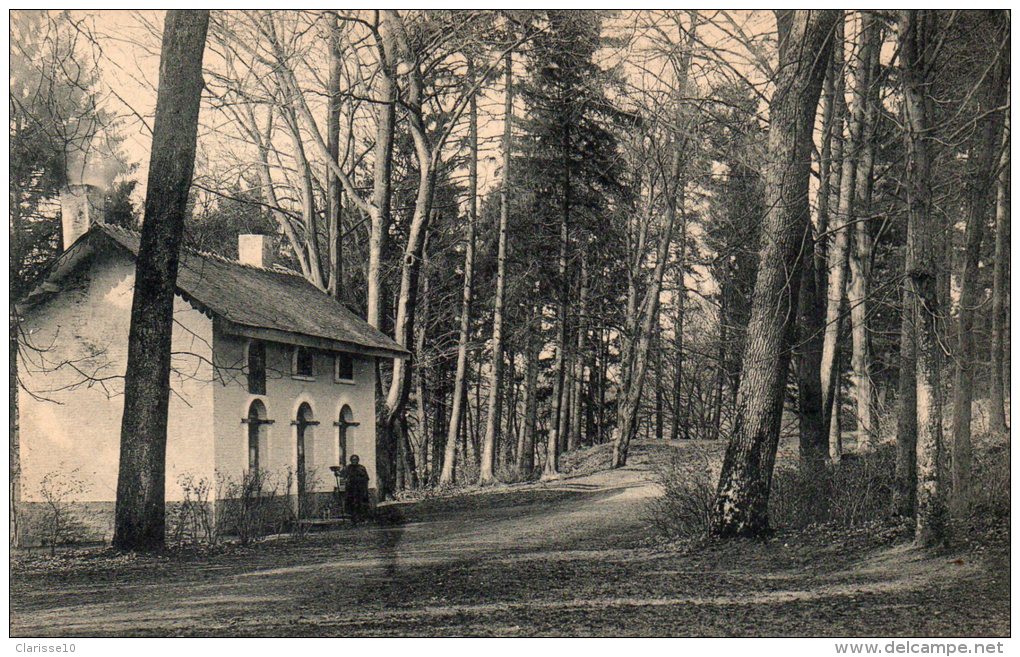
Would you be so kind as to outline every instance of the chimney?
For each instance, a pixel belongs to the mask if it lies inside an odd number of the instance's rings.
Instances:
[[[238,238],[238,260],[241,264],[268,269],[273,267],[272,241],[270,237],[258,234],[240,234]]]
[[[79,183],[66,185],[62,190],[60,195],[62,226],[62,243],[65,250],[89,230],[93,224],[104,224],[105,196],[101,188],[94,185]]]

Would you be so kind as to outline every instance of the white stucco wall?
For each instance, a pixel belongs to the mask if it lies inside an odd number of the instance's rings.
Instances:
[[[119,459],[120,424],[123,410],[123,377],[125,370],[134,274],[134,262],[123,256],[107,255],[92,261],[65,283],[65,290],[25,314],[23,326],[30,343],[19,356],[19,375],[28,391],[19,390],[22,500],[38,502],[40,482],[48,472],[77,470],[87,489],[74,496],[80,501],[111,501],[115,500]],[[180,500],[183,494],[177,479],[184,474],[213,478],[213,443],[212,320],[178,298],[175,302],[174,351],[167,452],[167,500]]]
[[[42,478],[49,472],[75,470],[87,489],[74,495],[75,501],[112,502],[116,497],[123,390],[135,263],[124,256],[108,255],[92,261],[66,283],[63,291],[28,312],[22,323],[31,343],[19,360],[19,375],[30,392],[19,392],[23,501],[40,501],[39,489]],[[238,480],[248,464],[247,425],[241,422],[255,396],[248,394],[245,370],[247,338],[225,335],[214,328],[214,321],[179,298],[175,300],[174,353],[168,432],[166,489],[168,502],[182,500],[181,477],[206,478],[217,491],[217,474]],[[354,357],[355,384],[334,382],[333,354],[316,353],[314,381],[291,377],[291,346],[267,342],[267,395],[260,396],[273,423],[267,427],[260,465],[283,484],[288,469],[296,470],[297,429],[292,423],[302,402],[308,402],[318,423],[306,434],[307,468],[317,484],[308,491],[330,492],[335,482],[329,466],[339,464],[339,429],[335,424],[344,405],[349,405],[358,427],[348,428],[348,455],[359,454],[375,488],[374,360]]]
[[[370,488],[376,486],[375,437],[374,360],[367,357],[354,357],[354,383],[334,382],[333,354],[320,352],[315,354],[314,381],[291,376],[292,346],[266,342],[267,395],[252,395],[247,392],[246,366],[248,338],[225,334],[217,330],[214,337],[217,369],[223,379],[214,392],[214,409],[217,440],[215,462],[218,475],[237,479],[248,466],[248,426],[240,421],[247,416],[252,400],[259,399],[265,405],[268,419],[274,422],[265,428],[264,447],[260,452],[260,468],[279,484],[282,494],[288,470],[297,471],[297,427],[292,424],[302,403],[308,403],[318,424],[306,431],[306,467],[317,484],[308,491],[330,492],[336,482],[328,466],[339,464],[339,429],[335,424],[344,405],[349,405],[357,426],[347,430],[348,455],[357,454],[370,475]]]

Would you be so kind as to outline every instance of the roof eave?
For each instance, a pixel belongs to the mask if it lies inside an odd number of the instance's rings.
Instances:
[[[226,319],[221,316],[216,316],[216,325],[218,329],[228,334],[286,344],[308,347],[330,351],[340,351],[368,356],[401,359],[405,359],[410,356],[409,352],[400,348],[389,348],[363,345],[352,342],[321,337],[277,329],[247,325],[239,323]]]

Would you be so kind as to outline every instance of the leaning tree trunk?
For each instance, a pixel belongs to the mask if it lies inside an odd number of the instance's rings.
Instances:
[[[996,188],[995,244],[993,272],[990,392],[990,430],[1000,432],[1008,432],[1004,407],[1005,395],[1004,391],[1005,317],[1004,307],[1008,277],[1008,242],[1010,214],[1009,199],[1009,177],[1008,148],[1004,148]],[[1009,143],[1007,115],[1007,131],[1004,135],[1004,145]]]
[[[905,10],[900,13],[900,40],[907,158],[905,180],[907,196],[908,234],[906,271],[912,307],[910,311],[915,319],[915,354],[917,429],[916,460],[916,521],[915,542],[928,547],[946,540],[946,514],[943,470],[944,460],[942,433],[941,350],[937,334],[937,324],[940,311],[936,276],[939,259],[936,221],[932,214],[931,170],[929,146],[933,100],[927,93],[931,82],[931,49],[933,44],[934,12],[919,10]]]
[[[952,494],[951,511],[956,518],[965,515],[969,509],[972,459],[971,429],[974,369],[974,346],[973,329],[975,308],[978,304],[978,269],[990,197],[990,190],[994,188],[995,172],[1002,132],[1004,112],[999,109],[1006,104],[1008,65],[1008,50],[998,53],[999,60],[984,78],[978,91],[980,119],[977,126],[977,132],[969,154],[968,206],[963,267],[960,286],[955,376],[953,386]],[[998,10],[994,15],[1003,16]]]
[[[462,427],[463,409],[466,402],[467,388],[468,345],[470,337],[471,309],[475,252],[475,234],[477,219],[478,144],[477,103],[476,94],[469,99],[469,146],[470,150],[468,160],[468,210],[463,285],[457,355],[457,359],[450,418],[442,470],[439,482],[442,487],[455,482],[456,450],[457,440]],[[469,83],[474,84],[474,63],[469,59],[468,64]]]
[[[681,144],[676,144],[666,184],[666,202],[665,225],[661,227],[656,253],[656,263],[637,314],[639,321],[629,352],[624,356],[629,358],[627,369],[628,375],[621,386],[617,407],[617,423],[614,429],[612,467],[617,468],[626,466],[630,444],[637,432],[639,422],[638,413],[640,409],[644,378],[646,373],[649,348],[659,316],[660,293],[677,216],[683,213],[685,179],[682,174],[683,156]]]
[[[506,281],[506,266],[508,233],[511,160],[513,100],[512,56],[509,51],[504,55],[505,81],[505,99],[504,128],[502,145],[503,155],[503,177],[500,190],[500,209],[498,235],[496,286],[494,297],[489,399],[485,432],[483,440],[479,477],[479,483],[484,485],[493,483],[496,457],[496,434],[499,426],[503,368],[503,315]]]
[[[410,340],[415,322],[418,299],[418,287],[425,240],[428,230],[434,186],[432,162],[423,158],[419,160],[420,172],[419,186],[411,223],[402,261],[400,287],[396,303],[397,311],[394,333],[394,340],[405,349],[413,350]],[[384,447],[382,458],[377,460],[379,493],[381,500],[396,493],[396,468],[398,456],[403,456],[406,469],[412,480],[416,477],[413,457],[405,448],[407,437],[406,408],[410,392],[412,372],[420,355],[412,353],[409,360],[394,359],[392,381],[387,395],[385,419],[382,429],[382,443]]]
[[[210,12],[203,10],[170,10],[166,16],[161,50],[160,71],[143,223],[136,267],[126,368],[118,482],[116,500],[114,546],[128,550],[162,549],[165,543],[165,475],[173,313],[181,243],[194,164],[200,99],[203,87],[202,64]]]
[[[723,537],[760,535],[768,530],[767,510],[772,471],[778,442],[800,283],[801,248],[810,225],[808,193],[814,119],[832,43],[833,30],[842,11],[777,11],[780,39],[780,66],[770,110],[771,122],[768,141],[768,164],[765,188],[767,214],[764,219],[759,271],[753,294],[733,433],[725,455],[712,516],[712,533]]]
[[[385,418],[380,435],[382,458],[377,460],[380,500],[393,495],[395,480],[393,469],[398,451],[408,444],[406,410],[411,384],[411,375],[419,355],[414,354],[410,342],[415,324],[418,299],[418,285],[421,272],[424,246],[433,215],[432,207],[442,143],[432,146],[423,111],[424,97],[422,74],[417,65],[412,63],[402,79],[406,80],[405,91],[401,96],[412,140],[415,159],[418,169],[418,180],[411,220],[406,229],[406,240],[401,261],[399,290],[395,304],[394,340],[400,345],[412,351],[410,359],[393,359],[392,377],[385,405]],[[392,62],[398,57],[406,63],[415,61],[409,45],[407,33],[399,13],[394,10],[385,10],[385,23],[390,24],[392,41],[383,41],[394,48],[387,59]],[[414,475],[413,453],[408,451],[405,457],[406,469]]]

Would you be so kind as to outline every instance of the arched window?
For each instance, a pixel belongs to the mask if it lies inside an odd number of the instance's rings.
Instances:
[[[266,395],[266,347],[264,342],[257,340],[253,340],[248,343],[247,364],[248,392],[251,394]]]
[[[349,454],[348,446],[350,441],[353,437],[353,428],[359,425],[353,418],[353,413],[348,405],[344,405],[340,412],[338,420],[335,424],[338,428],[339,456],[340,465],[346,465]]]
[[[313,438],[313,427],[319,423],[314,418],[311,407],[308,403],[302,403],[298,409],[296,419],[294,423],[296,427],[296,446],[297,458],[296,469],[299,517],[305,517],[305,496],[308,482],[307,476],[312,464],[312,457],[314,453]]]
[[[248,468],[250,472],[255,472],[265,465],[261,457],[266,448],[266,425],[271,424],[272,420],[268,420],[265,405],[259,400],[254,400],[249,407],[247,417],[242,421],[247,424],[248,434]]]

